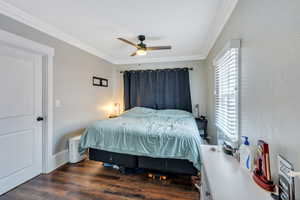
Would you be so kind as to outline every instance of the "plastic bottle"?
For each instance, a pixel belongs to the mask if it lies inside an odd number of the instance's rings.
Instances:
[[[252,152],[249,141],[247,136],[242,136],[243,139],[244,137],[244,141],[243,143],[240,147],[239,149],[240,159],[240,164],[243,169],[245,169],[249,172],[251,172],[253,167],[253,163],[252,161],[253,159]]]

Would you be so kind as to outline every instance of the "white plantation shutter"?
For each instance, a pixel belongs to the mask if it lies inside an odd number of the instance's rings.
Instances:
[[[238,89],[239,77],[238,79],[239,69],[239,47],[233,47],[233,45],[229,45],[222,54],[215,62],[215,85],[216,125],[219,130],[220,131],[234,142],[238,140],[238,129],[239,131],[238,122],[238,115],[239,117],[238,110],[239,101]]]

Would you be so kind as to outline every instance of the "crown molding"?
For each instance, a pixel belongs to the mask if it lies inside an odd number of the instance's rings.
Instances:
[[[91,54],[104,59],[112,63],[113,63],[113,59],[104,53],[89,45],[88,45],[72,36],[60,30],[53,26],[42,21],[37,18],[32,16],[25,12],[7,3],[2,0],[0,0],[0,13],[9,17],[17,21],[36,29],[53,37],[63,41],[74,46],[83,50]]]
[[[136,57],[127,59],[123,59],[115,60],[115,64],[121,65],[122,64],[134,64],[151,63],[169,62],[185,61],[189,61],[202,60],[206,58],[202,55],[194,55],[192,56],[187,56],[169,57],[154,58],[140,57]]]
[[[217,40],[222,32],[225,26],[234,10],[239,0],[223,0],[222,8],[221,9],[216,15],[212,24],[214,24],[214,25],[209,31],[209,36],[207,40],[207,44],[205,48],[204,49],[205,55],[205,59],[206,59],[214,45]]]
[[[176,57],[150,58],[146,57],[135,58],[121,59],[114,58],[83,42],[78,39],[39,19],[30,15],[27,13],[7,3],[2,0],[0,0],[0,13],[14,19],[15,20],[36,29],[49,35],[83,50],[91,54],[101,58],[113,64],[127,64],[148,63],[167,62],[182,61],[201,60],[206,59],[209,53],[219,36],[232,13],[238,1],[239,0],[223,0],[225,1],[220,12],[216,16],[213,23],[214,25],[208,33],[210,33],[205,46],[205,54],[203,55],[182,56]]]
[[[10,45],[16,46],[22,48],[24,48],[29,51],[42,55],[48,55],[46,56],[51,57],[55,56],[55,50],[52,48],[46,45],[41,44],[31,40],[27,39],[24,38],[11,33],[0,29],[0,43]]]

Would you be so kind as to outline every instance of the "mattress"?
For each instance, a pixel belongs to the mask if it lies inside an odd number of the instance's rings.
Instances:
[[[200,170],[200,146],[202,142],[196,123],[192,114],[188,112],[179,110],[155,110],[147,108],[136,107],[115,118],[101,120],[97,121],[87,128],[81,138],[79,146],[79,152],[83,153],[86,149],[91,148],[113,152],[140,156],[144,156],[156,158],[164,158],[183,159],[191,161],[196,169]]]

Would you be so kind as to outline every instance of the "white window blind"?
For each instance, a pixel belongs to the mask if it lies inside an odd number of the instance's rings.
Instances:
[[[233,142],[238,141],[238,122],[238,104],[239,106],[238,97],[238,86],[239,80],[238,76],[239,72],[238,68],[239,64],[239,48],[234,48],[230,47],[225,50],[222,55],[215,62],[215,89],[216,121],[216,125],[219,130]]]

